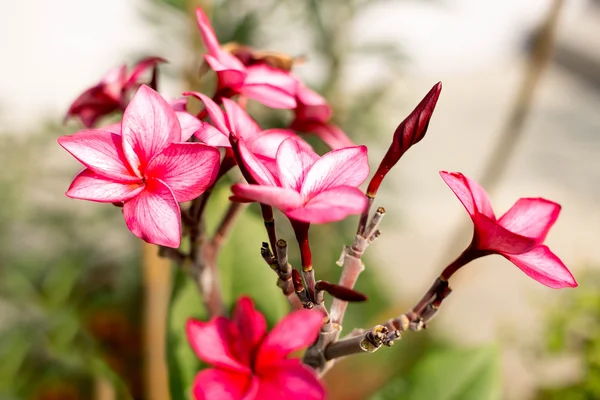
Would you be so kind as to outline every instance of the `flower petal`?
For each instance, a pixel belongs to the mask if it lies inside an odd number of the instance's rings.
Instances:
[[[321,400],[325,399],[326,395],[325,389],[313,370],[308,367],[301,364],[299,360],[293,359],[281,361],[268,367],[261,375],[256,399],[305,400]]]
[[[279,69],[274,68],[265,64],[252,65],[246,69],[247,75],[242,86],[239,90],[241,94],[254,99],[272,108],[290,109],[296,107],[297,103],[295,97],[297,82],[289,73]]]
[[[211,400],[215,399],[230,400],[240,400],[249,399],[248,395],[254,393],[258,388],[258,383],[257,379],[253,379],[252,374],[236,372],[211,368],[200,371],[195,378],[193,385],[193,392],[195,400]]]
[[[230,129],[228,124],[224,113],[218,105],[209,97],[199,92],[185,92],[184,95],[196,97],[198,99],[202,102],[215,127],[228,137]]]
[[[529,238],[509,231],[500,225],[497,221],[493,220],[482,214],[476,213],[473,219],[475,225],[476,237],[476,245],[479,250],[491,251],[503,254],[521,254],[529,251],[535,247],[537,243],[535,239]]]
[[[439,171],[442,178],[459,199],[472,218],[476,211],[494,220],[496,219],[488,196],[484,189],[476,182],[468,178],[461,173],[454,173],[443,171]]]
[[[292,137],[297,137],[296,133],[290,130],[284,129],[268,129],[261,133],[252,140],[248,142],[248,145],[254,154],[264,158],[275,160],[277,151],[281,143],[286,139]]]
[[[225,109],[229,127],[237,136],[249,141],[258,134],[261,130],[258,124],[249,116],[247,112],[243,109],[235,102],[229,99],[225,98],[221,100]]]
[[[207,123],[203,123],[202,127],[197,130],[194,134],[198,140],[208,145],[216,147],[231,147],[231,145],[227,135],[211,125]]]
[[[189,113],[182,111],[176,111],[175,113],[180,124],[181,130],[181,139],[178,141],[185,142],[198,130],[202,128],[205,124],[197,118]]]
[[[324,317],[321,312],[314,310],[298,310],[292,312],[284,317],[267,335],[262,344],[258,352],[255,365],[257,370],[262,370],[281,360],[286,358],[290,353],[294,351],[310,345],[317,339]]]
[[[238,300],[233,316],[233,321],[237,326],[243,340],[246,344],[249,353],[252,354],[254,350],[258,346],[265,336],[267,329],[266,321],[263,315],[255,309],[254,305],[251,299],[247,297],[243,297]]]
[[[542,284],[552,288],[574,287],[579,286],[568,269],[558,257],[550,251],[547,246],[542,245],[536,247],[532,250],[526,253],[518,255],[505,255],[506,258],[512,262],[526,274],[535,280]]]
[[[243,84],[246,77],[245,67],[231,67],[236,64],[228,57],[233,57],[234,60],[239,61],[233,56],[223,52],[219,59],[207,54],[204,55],[205,60],[212,70],[216,72],[218,77],[218,84],[219,88],[230,88],[237,91]],[[227,58],[226,61],[222,59]]]
[[[313,196],[332,187],[341,186],[348,186],[357,187],[368,177],[369,169],[366,146],[356,146],[331,151],[322,156],[319,160],[315,162],[310,170],[307,174],[303,184],[301,193],[305,199]]]
[[[172,192],[178,202],[190,201],[204,192],[215,180],[219,169],[220,161],[220,153],[216,148],[199,143],[174,143],[169,146],[149,163],[145,172],[146,176],[159,179],[167,185]]]
[[[319,157],[307,143],[294,137],[283,140],[278,149],[276,155],[276,160],[278,172],[278,177],[282,187],[288,187],[300,193],[302,185],[310,169]]]
[[[252,84],[252,85],[244,83],[244,84],[239,90],[240,94],[257,101],[269,107],[277,109],[292,109],[296,106],[296,102],[293,96],[279,88],[266,84]]]
[[[181,128],[175,113],[163,97],[146,85],[142,85],[135,94],[124,113],[122,123],[123,150],[128,161],[133,169],[142,172],[150,160],[161,152],[172,143],[181,141]]]
[[[124,204],[123,209],[125,221],[131,232],[140,238],[149,243],[175,248],[179,248],[181,237],[181,218],[179,206],[173,194],[166,184],[156,179],[147,179],[145,190]]]
[[[302,206],[303,202],[299,193],[291,189],[274,186],[270,186],[243,184],[236,184],[232,186],[232,191],[235,196],[272,206],[284,212],[295,209]]]
[[[255,180],[257,183],[262,185],[279,186],[279,183],[273,174],[250,150],[247,146],[244,140],[240,138],[238,147],[240,156],[245,167]]]
[[[296,119],[318,122],[324,124],[330,119],[332,112],[331,108],[326,101],[321,95],[299,82],[298,85],[296,94],[298,103],[298,106],[295,111],[296,113]]]
[[[197,22],[203,42],[207,52],[212,56],[230,67],[234,67],[238,69],[243,69],[244,67],[240,61],[232,55],[224,51],[221,47],[211,23],[205,12],[201,8],[197,8],[196,11]]]
[[[98,130],[83,130],[69,136],[62,136],[58,138],[58,143],[84,165],[97,173],[116,180],[123,181],[135,182],[140,179],[133,173],[129,167],[121,146],[122,143],[121,136],[106,131]]]
[[[358,188],[346,186],[332,188],[318,194],[310,200],[302,207],[286,213],[289,218],[295,219],[301,221],[320,224],[342,220],[350,215],[359,214],[363,212],[367,204],[367,199],[364,193]]]
[[[237,329],[233,323],[224,317],[216,317],[207,322],[190,319],[186,325],[186,332],[188,340],[191,346],[200,359],[205,362],[214,366],[236,372],[246,373],[250,373],[250,369],[246,366],[240,363],[234,356],[232,352],[232,345],[239,339]]]
[[[540,245],[545,239],[550,229],[557,219],[561,209],[560,205],[554,202],[540,198],[521,198],[498,220],[499,224],[510,231],[528,237],[535,238]]]
[[[66,194],[68,197],[99,202],[115,202],[126,201],[138,194],[145,188],[141,179],[137,182],[122,182],[114,180],[98,174],[86,168],[77,175],[71,184]]]
[[[333,150],[355,146],[355,145],[346,134],[346,133],[336,126],[332,124],[309,124],[304,131],[315,134],[322,141]]]
[[[161,63],[166,63],[167,61],[160,57],[148,57],[141,60],[136,64],[131,72],[129,77],[124,87],[134,87],[138,85],[140,77],[147,71],[151,70]]]

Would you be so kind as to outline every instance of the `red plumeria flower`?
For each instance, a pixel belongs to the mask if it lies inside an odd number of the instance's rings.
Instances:
[[[127,73],[127,67],[124,65],[114,68],[105,75],[98,84],[84,91],[71,105],[67,113],[67,118],[74,116],[78,116],[84,125],[89,128],[93,126],[99,118],[118,110],[124,110],[131,95],[143,83],[139,80],[146,72],[155,68],[157,64],[165,62],[164,59],[156,57],[149,57],[137,63],[129,75]]]
[[[307,87],[298,80],[296,95],[297,106],[294,110],[296,117],[289,128],[302,132],[315,134],[326,144],[333,150],[345,147],[356,146],[338,126],[329,123],[332,112],[331,108],[323,97],[319,94]]]
[[[239,152],[244,165],[257,184],[237,184],[232,187],[234,198],[255,201],[278,208],[291,219],[311,223],[326,223],[340,220],[351,214],[360,214],[368,204],[364,194],[358,187],[367,178],[369,171],[367,156],[367,148],[363,146],[348,147],[332,151],[320,157],[312,149],[308,144],[296,138],[288,138],[281,143],[276,155],[276,170],[274,174],[248,149],[243,140],[239,140]]]
[[[202,9],[198,8],[196,12],[197,20],[203,42],[207,52],[204,57],[209,66],[218,74],[218,90],[221,94],[230,91],[253,99],[273,108],[290,109],[296,107],[296,101],[294,95],[296,91],[296,81],[288,72],[263,63],[254,65],[246,66],[235,56],[222,49],[217,39],[213,28],[208,18]]]
[[[297,136],[293,131],[282,129],[269,129],[263,131],[257,123],[250,117],[246,111],[235,102],[226,98],[222,99],[225,112],[211,99],[202,93],[194,92],[187,92],[186,95],[194,96],[202,101],[208,114],[213,122],[214,127],[208,124],[195,131],[195,136],[201,141],[209,145],[219,147],[231,147],[229,136],[230,132],[234,132],[237,137],[243,138],[251,152],[270,168],[275,168],[275,158],[277,150],[282,141],[288,138]]]
[[[196,400],[252,400],[256,399],[289,400],[317,400],[325,398],[325,391],[314,372],[296,359],[287,359],[288,355],[292,352],[312,344],[317,338],[323,318],[320,312],[309,310],[300,310],[290,313],[283,319],[267,334],[264,316],[255,309],[251,299],[243,297],[238,302],[231,320],[224,317],[217,317],[208,322],[189,320],[186,327],[189,342],[199,358],[213,367],[199,372],[195,380],[193,390]]]
[[[443,171],[439,174],[459,199],[466,209],[474,223],[474,236],[471,244],[462,257],[469,261],[479,257],[491,254],[498,254],[508,259],[526,274],[540,283],[553,288],[572,287],[578,286],[575,279],[567,268],[557,256],[548,249],[543,243],[551,227],[558,217],[561,208],[559,204],[540,198],[521,198],[500,218],[496,219],[489,198],[483,188],[479,184],[460,173],[451,173]]]
[[[84,130],[70,136],[63,136],[58,139],[59,144],[87,167],[74,180],[66,193],[69,197],[100,202],[124,202],[123,211],[127,226],[134,234],[147,242],[172,247],[178,247],[181,239],[181,217],[178,203],[192,200],[204,192],[215,180],[219,167],[220,155],[218,149],[199,143],[183,143],[193,134],[192,130],[182,131],[176,114],[162,97],[144,84],[139,89],[124,112],[121,128],[110,127],[106,130]]]

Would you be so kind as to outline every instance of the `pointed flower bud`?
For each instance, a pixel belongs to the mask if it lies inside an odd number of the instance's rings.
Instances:
[[[362,302],[367,300],[367,296],[359,292],[349,288],[335,284],[325,281],[320,280],[316,282],[316,286],[315,287],[317,291],[324,291],[328,293],[334,297],[344,301],[351,302]]]
[[[392,142],[386,154],[382,160],[368,187],[367,195],[374,198],[384,177],[399,160],[406,151],[412,146],[422,140],[427,131],[431,117],[442,89],[442,85],[439,81],[427,94],[411,113],[397,128],[394,134]]]

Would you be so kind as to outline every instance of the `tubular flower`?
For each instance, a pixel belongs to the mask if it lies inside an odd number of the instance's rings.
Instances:
[[[224,93],[230,92],[248,97],[258,101],[269,107],[275,108],[290,109],[296,107],[296,101],[294,95],[296,91],[296,81],[287,71],[279,69],[265,63],[260,63],[247,66],[239,59],[222,48],[218,41],[213,28],[208,18],[202,9],[198,8],[196,12],[197,20],[203,42],[207,52],[204,57],[210,68],[216,72],[218,77],[218,86],[219,92]]]
[[[360,214],[366,206],[367,201],[364,194],[358,187],[369,175],[366,146],[349,147],[332,151],[320,157],[312,149],[308,144],[296,138],[288,138],[281,143],[276,155],[276,170],[274,174],[248,149],[243,140],[239,140],[239,155],[244,166],[258,185],[237,184],[232,187],[234,199],[258,202],[278,208],[291,219],[311,223],[325,223],[340,220],[351,214]]]
[[[441,177],[459,199],[469,214],[474,224],[474,236],[471,244],[461,257],[469,261],[479,257],[491,254],[498,254],[508,259],[526,274],[540,283],[553,288],[572,287],[578,286],[575,279],[567,268],[557,256],[548,249],[543,243],[551,227],[558,217],[561,208],[559,204],[540,198],[521,198],[500,218],[496,220],[488,195],[479,184],[460,173],[452,173],[440,171]]]
[[[282,129],[271,129],[263,131],[257,123],[248,115],[246,111],[235,102],[226,98],[222,99],[225,112],[211,99],[202,93],[194,92],[185,93],[195,97],[202,101],[214,125],[205,124],[201,129],[196,130],[195,135],[199,140],[209,145],[220,147],[231,147],[228,134],[233,131],[238,137],[243,138],[247,146],[254,155],[270,168],[275,168],[275,159],[277,150],[282,141],[290,137],[297,137],[293,131]]]
[[[86,167],[74,180],[66,193],[69,197],[100,202],[124,202],[123,211],[126,224],[134,234],[147,242],[172,247],[178,247],[181,239],[180,209],[178,203],[194,199],[206,190],[214,180],[218,171],[220,156],[218,149],[199,143],[184,143],[193,133],[191,129],[182,131],[176,114],[162,97],[144,84],[138,90],[125,111],[120,128],[110,127],[105,130],[84,130],[70,136],[63,136],[58,139],[58,143]]]
[[[323,97],[298,81],[296,96],[297,107],[294,110],[296,117],[289,128],[302,132],[315,134],[317,136],[333,150],[345,147],[355,146],[354,144],[342,130],[337,126],[329,123],[332,112],[331,108]]]
[[[132,71],[128,75],[126,64],[112,69],[103,77],[99,83],[84,91],[71,105],[67,113],[67,118],[75,116],[79,117],[85,127],[92,128],[99,118],[118,110],[124,110],[131,95],[141,84],[141,78],[146,72],[155,68],[157,64],[165,62],[164,59],[157,57],[149,57],[140,61],[134,66]],[[155,76],[151,79],[155,81]]]
[[[262,314],[255,309],[251,299],[243,297],[238,302],[231,320],[224,317],[217,317],[208,322],[189,320],[186,327],[189,342],[200,359],[213,366],[198,373],[193,386],[193,393],[197,400],[211,399],[238,400],[268,399],[277,400],[317,400],[325,398],[325,391],[314,372],[296,359],[287,359],[288,355],[292,352],[312,344],[317,338],[323,318],[319,312],[310,310],[301,310],[290,313],[275,326],[271,332],[267,333],[265,320]]]

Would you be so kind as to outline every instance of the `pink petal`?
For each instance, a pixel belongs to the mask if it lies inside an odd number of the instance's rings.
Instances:
[[[245,84],[239,89],[240,94],[253,99],[269,107],[277,109],[292,109],[296,106],[296,102],[293,96],[282,90],[273,86],[264,84],[255,84],[251,85]]]
[[[127,69],[126,65],[120,65],[109,70],[102,78],[100,83],[108,86],[116,84],[119,89],[118,93],[112,93],[115,97],[119,97],[120,93],[120,90],[126,81]]]
[[[319,160],[315,162],[310,170],[307,174],[301,192],[304,198],[309,198],[321,192],[333,187],[340,186],[350,186],[357,187],[368,177],[369,169],[366,146],[356,146],[331,151],[322,156]]]
[[[516,234],[505,229],[497,222],[481,214],[477,213],[473,217],[473,221],[475,225],[476,235],[476,245],[479,250],[484,250],[496,252],[502,254],[521,254],[530,251],[537,244],[535,239],[530,238]]]
[[[240,373],[250,373],[250,369],[245,365],[241,364],[234,356],[232,352],[232,346],[239,338],[239,333],[233,323],[224,317],[216,317],[207,322],[190,319],[186,325],[186,332],[189,343],[195,352],[202,361],[217,367]]]
[[[204,192],[215,181],[220,165],[220,153],[216,148],[199,143],[174,143],[167,148],[152,160],[148,165],[145,172],[146,177],[158,178],[169,187],[178,202],[185,202],[194,199]]]
[[[452,173],[444,171],[439,171],[442,178],[459,199],[472,218],[476,211],[494,220],[496,219],[488,196],[484,189],[479,184],[460,173]]]
[[[107,125],[106,125],[98,129],[104,131],[108,132],[113,133],[120,136],[121,134],[121,122],[117,122]],[[119,146],[120,149],[123,146]]]
[[[228,137],[230,130],[229,126],[226,119],[225,115],[219,106],[209,97],[201,93],[197,92],[185,92],[184,95],[196,97],[198,99],[203,103],[207,112],[216,128],[220,130],[222,133]]]
[[[218,77],[219,88],[230,88],[237,90],[242,86],[247,75],[245,71],[245,67],[240,63],[240,66],[237,66],[236,62],[240,62],[235,57],[227,53],[223,52],[219,59],[207,54],[203,56],[211,69],[217,73]]]
[[[181,130],[181,137],[179,141],[185,142],[191,137],[192,137],[197,130],[202,128],[205,124],[197,118],[189,113],[182,111],[176,111],[175,113],[180,124]]]
[[[286,139],[292,137],[297,137],[296,133],[290,130],[284,129],[270,129],[262,132],[252,140],[247,143],[254,154],[262,157],[275,160],[277,151],[281,143]]]
[[[142,85],[135,94],[124,113],[122,123],[123,150],[127,159],[134,170],[142,172],[150,160],[161,152],[172,143],[182,140],[181,129],[175,113],[163,97],[146,85]]]
[[[235,102],[229,99],[225,98],[222,101],[225,109],[229,127],[231,131],[235,133],[239,137],[241,137],[248,141],[259,133],[261,129],[255,121],[249,116],[247,112],[243,109]]]
[[[156,67],[158,64],[167,62],[166,60],[160,57],[148,57],[141,60],[136,64],[131,72],[128,80],[124,86],[129,87],[137,86],[140,82],[139,83],[140,76]]]
[[[236,184],[232,186],[232,191],[236,197],[237,196],[264,204],[272,206],[285,212],[302,206],[303,202],[299,193],[291,189],[272,186],[255,185],[245,184]]]
[[[266,321],[263,315],[255,309],[254,305],[251,299],[247,297],[243,297],[238,300],[237,305],[233,314],[233,321],[237,326],[243,340],[247,344],[248,353],[252,354],[254,350],[260,343],[263,339],[267,330]]]
[[[279,182],[278,181],[270,170],[249,150],[244,140],[240,138],[239,141],[239,153],[245,167],[255,180],[257,183],[262,185],[279,186]]]
[[[108,93],[106,85],[99,85],[86,90],[71,105],[67,113],[67,117],[78,116],[86,127],[89,128],[93,127],[98,119],[115,111],[121,108],[120,98],[116,98],[110,93]]]
[[[175,248],[179,248],[181,237],[181,227],[180,218],[181,218],[179,206],[173,194],[163,181],[155,179],[147,179],[145,190],[124,204],[123,211],[126,224],[133,234],[149,243]]]
[[[141,178],[138,183],[128,182],[125,183],[111,179],[96,173],[91,170],[86,168],[75,177],[66,194],[68,197],[99,202],[114,202],[127,201],[141,192],[144,188]]]
[[[188,99],[184,97],[180,98],[174,98],[176,99],[165,98],[173,110],[176,111],[187,112],[187,107]]]
[[[285,360],[269,366],[267,370],[261,375],[256,399],[307,400],[324,400],[326,396],[325,390],[322,384],[316,376],[315,372],[308,367],[301,364],[299,360]]]
[[[243,85],[239,90],[241,94],[254,99],[272,108],[277,108],[288,109],[295,108],[297,104],[295,97],[297,82],[289,73],[269,66],[265,64],[259,64],[246,68],[247,75]]]
[[[202,127],[195,132],[194,134],[198,140],[208,145],[216,147],[231,147],[231,145],[227,135],[211,125],[207,123],[203,123]]]
[[[229,400],[238,400],[249,399],[248,394],[252,395],[258,388],[258,381],[252,377],[250,373],[243,373],[211,368],[203,370],[196,375],[193,386],[193,392],[195,400],[212,400],[216,399]]]
[[[559,258],[549,250],[547,246],[541,245],[526,253],[518,255],[505,255],[506,258],[512,262],[526,274],[535,280],[542,284],[552,288],[575,287],[578,285],[571,273]]]
[[[342,220],[348,216],[362,213],[367,205],[367,199],[364,193],[357,188],[346,186],[332,188],[318,194],[310,200],[302,207],[286,213],[287,217],[306,222],[320,224]]]
[[[550,229],[557,219],[561,209],[560,205],[554,202],[540,198],[521,198],[498,220],[499,224],[510,231],[524,236],[536,239],[538,244],[541,244],[545,239]]]
[[[134,174],[128,166],[126,159],[121,147],[122,143],[121,136],[109,132],[98,130],[83,130],[69,136],[63,136],[58,138],[58,143],[83,164],[95,172],[105,176],[119,181],[130,182],[135,182],[140,179]]]
[[[332,112],[331,108],[326,101],[321,95],[300,83],[298,85],[296,96],[297,96],[298,106],[296,110],[296,119],[308,120],[324,124],[330,119]]]
[[[307,131],[316,135],[322,141],[333,150],[341,149],[342,148],[356,146],[345,133],[338,127],[334,125],[330,124],[312,124]]]
[[[203,43],[208,53],[213,57],[219,60],[230,67],[238,69],[243,69],[244,67],[240,61],[232,55],[222,50],[210,21],[207,16],[201,8],[197,8],[196,13],[197,21]]]
[[[317,339],[323,320],[323,313],[313,310],[299,310],[294,311],[287,315],[280,321],[276,325],[268,334],[264,340],[258,352],[255,365],[257,370],[260,371],[287,357],[290,353],[294,351],[310,345]]]
[[[320,158],[307,143],[294,137],[292,137],[283,141],[278,148],[276,156],[276,160],[278,171],[278,177],[282,187],[287,187],[299,192],[308,172],[315,162]]]

